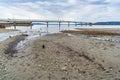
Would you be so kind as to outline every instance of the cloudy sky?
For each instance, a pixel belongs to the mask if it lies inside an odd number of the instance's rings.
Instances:
[[[98,21],[120,21],[120,0],[0,0],[0,18],[5,18],[5,19],[9,18],[14,19],[20,18],[18,19],[33,19],[56,20],[68,20],[85,21],[95,22]]]

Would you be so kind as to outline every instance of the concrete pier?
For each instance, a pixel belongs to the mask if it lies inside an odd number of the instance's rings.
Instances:
[[[68,27],[70,27],[70,22],[68,22]]]
[[[75,26],[77,26],[77,22],[75,22]]]
[[[59,30],[60,32],[61,23],[60,21],[59,24]]]
[[[32,19],[0,19],[0,24],[1,26],[0,27],[6,26],[4,27],[11,26],[32,26],[32,22],[45,22],[47,26],[48,29],[49,24],[47,24],[51,22],[56,23],[56,21],[59,25],[59,27],[60,27],[62,23],[68,23],[68,28],[70,25],[70,23],[75,23],[75,26],[77,26],[77,24],[81,23],[82,24],[91,25],[92,23],[91,22],[87,22],[75,21],[71,21],[57,20],[46,20]]]
[[[48,33],[48,29],[49,25],[48,22],[46,22],[47,27],[47,31]]]

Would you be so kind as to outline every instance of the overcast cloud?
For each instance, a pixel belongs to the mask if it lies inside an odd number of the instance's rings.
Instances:
[[[23,19],[43,19],[58,20],[65,20],[88,21],[94,21],[92,22],[101,21],[120,21],[120,0],[65,0],[67,1],[63,0],[0,0],[0,18],[11,18],[18,19],[16,18]]]

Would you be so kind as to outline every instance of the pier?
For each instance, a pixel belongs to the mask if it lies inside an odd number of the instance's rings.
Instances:
[[[46,23],[47,29],[49,27],[49,23],[58,23],[59,27],[60,27],[62,23],[66,23],[68,26],[69,28],[70,24],[75,24],[76,27],[77,25],[78,24],[85,25],[89,25],[93,24],[90,22],[86,22],[76,21],[72,21],[58,20],[46,20],[32,19],[0,19],[0,28],[4,28],[10,26],[14,26],[15,30],[16,28],[16,26],[31,26],[31,29],[33,24],[31,23],[36,22],[42,22]]]

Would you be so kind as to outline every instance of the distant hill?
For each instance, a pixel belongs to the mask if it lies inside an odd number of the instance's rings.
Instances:
[[[35,25],[44,25],[44,23],[34,22],[34,23],[31,24]]]
[[[94,25],[120,25],[120,22],[118,21],[114,22],[110,21],[112,22],[98,22],[92,24]]]

